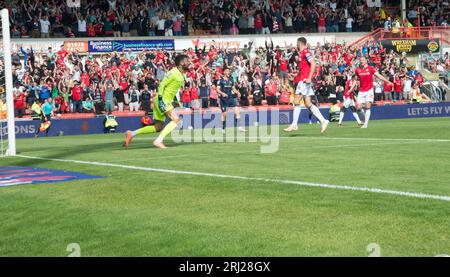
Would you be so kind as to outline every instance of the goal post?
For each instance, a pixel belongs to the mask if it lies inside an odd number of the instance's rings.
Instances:
[[[15,127],[14,109],[13,92],[13,82],[12,73],[11,52],[10,30],[9,17],[9,12],[7,9],[3,9],[0,14],[1,14],[2,43],[3,49],[4,79],[6,99],[6,105],[7,141],[7,148],[1,154],[12,156],[16,155]],[[2,128],[2,138],[4,133],[4,128]]]

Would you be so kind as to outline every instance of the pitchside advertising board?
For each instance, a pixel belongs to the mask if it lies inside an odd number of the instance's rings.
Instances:
[[[185,49],[198,47],[200,48],[214,46],[217,48],[237,48],[242,49],[251,42],[255,48],[265,47],[265,43],[273,42],[274,46],[284,47],[289,46],[295,47],[299,36],[304,36],[308,39],[308,43],[313,47],[318,44],[331,43],[336,42],[336,36],[324,34],[319,35],[301,34],[287,34],[279,35],[278,34],[265,36],[261,35],[255,36],[205,36],[201,37],[161,39],[142,39],[120,40],[61,40],[57,39],[53,40],[12,39],[12,52],[19,52],[22,46],[25,50],[33,48],[34,52],[48,52],[50,46],[54,53],[59,50],[62,45],[66,51],[82,53],[106,53],[115,51],[119,52],[126,51],[134,51],[138,52],[146,50],[163,49],[181,51]]]
[[[373,107],[372,119],[376,120],[387,119],[415,118],[438,117],[450,117],[450,102],[444,102],[442,103],[403,105],[381,106]],[[96,134],[104,133],[103,118],[72,119],[54,119],[49,134],[50,136],[67,135]],[[278,115],[273,118],[271,113],[264,110],[256,110],[252,107],[241,111],[241,118],[243,118],[246,126],[254,126],[256,121],[258,125],[275,124],[288,124],[292,121],[293,111],[292,109],[279,110]],[[41,122],[38,120],[34,121],[30,120],[17,120],[15,128],[17,138],[33,137]],[[210,126],[211,122],[218,119],[221,127],[220,112],[214,112],[208,116],[204,116],[200,124],[196,125],[194,115],[192,114],[181,114],[184,123],[191,122],[194,129]],[[129,129],[137,129],[141,127],[141,116],[134,116],[132,117],[116,117],[119,124],[116,132],[124,132]],[[308,112],[303,109],[300,118],[300,123],[305,123],[309,121]],[[324,107],[320,109],[327,119],[328,117],[329,108]],[[351,114],[347,113],[344,118],[345,122],[354,120]],[[6,125],[2,131],[5,135],[7,131]]]
[[[20,48],[22,47],[25,51],[28,49],[32,49],[36,52],[48,52],[50,47],[53,51],[58,51],[63,43],[64,45],[64,40],[30,40],[27,39],[23,40],[13,40],[11,43],[11,51],[14,52],[20,52]]]
[[[175,42],[171,39],[164,39],[160,40],[119,40],[115,41],[111,40],[81,41],[68,40],[66,41],[60,40],[34,41],[16,41],[12,42],[12,52],[20,52],[21,46],[25,50],[32,48],[35,52],[48,52],[50,47],[54,53],[59,50],[63,44],[65,51],[74,52],[85,53],[89,52],[94,53],[104,53],[118,51],[116,52],[129,51],[140,52],[146,50],[154,50],[156,49],[175,50]]]
[[[382,44],[385,49],[392,50],[400,54],[404,52],[408,54],[417,54],[425,52],[438,52],[440,47],[439,41],[435,40],[421,39],[418,40],[414,39],[405,39],[403,40],[397,39],[395,40],[382,40]]]

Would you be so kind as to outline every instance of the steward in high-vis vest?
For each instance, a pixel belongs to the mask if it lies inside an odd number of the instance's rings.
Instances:
[[[42,116],[42,113],[41,104],[40,104],[38,99],[36,99],[32,105],[31,108],[31,116],[33,120],[40,120]]]
[[[341,110],[338,104],[336,103],[330,107],[329,114],[329,121],[331,122],[335,122],[339,121],[340,113]]]
[[[119,125],[117,121],[115,116],[111,114],[109,114],[105,116],[104,123],[105,133],[111,133],[116,131],[116,129]]]

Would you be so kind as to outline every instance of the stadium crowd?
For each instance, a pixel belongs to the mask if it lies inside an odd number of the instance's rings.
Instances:
[[[418,18],[420,21],[420,26],[448,26],[449,22],[450,2],[447,0],[409,0],[408,3],[407,18],[408,16],[409,21],[414,23],[414,25],[418,26]]]
[[[140,52],[115,52],[99,55],[85,55],[74,52],[67,52],[62,45],[60,49],[51,49],[46,53],[36,53],[31,49],[22,49],[12,54],[15,103],[16,113],[19,118],[25,114],[31,114],[44,102],[50,103],[58,114],[73,112],[84,113],[98,113],[128,110],[132,111],[141,110],[151,113],[151,104],[159,83],[167,70],[173,67],[173,57],[176,53],[172,51],[160,50],[151,50]],[[183,50],[192,59],[190,72],[186,72],[186,83],[178,98],[181,107],[194,110],[218,106],[217,81],[221,78],[225,68],[229,68],[235,85],[236,95],[241,106],[250,106],[288,104],[292,101],[298,70],[298,55],[294,46],[277,47],[269,40],[264,47],[255,48],[250,43],[242,49],[205,47]],[[427,99],[417,91],[424,81],[422,75],[409,65],[407,59],[385,50],[377,42],[371,41],[356,49],[352,47],[337,44],[311,45],[318,62],[318,68],[315,78],[316,92],[319,103],[329,102],[334,103],[341,102],[346,81],[359,65],[359,57],[365,56],[383,75],[389,77],[396,86],[392,87],[379,81],[375,84],[376,100],[390,101]]]
[[[108,36],[112,37],[143,36],[174,36],[187,35],[198,30],[208,33],[233,34],[312,32],[337,32],[370,31],[376,28],[389,28],[405,23],[389,16],[383,5],[390,5],[389,1],[373,0],[222,0],[181,0],[152,1],[144,0],[81,0],[79,8],[71,7],[66,0],[35,0],[7,0],[0,3],[0,8],[6,7],[10,10],[11,28],[12,36],[16,38],[79,37],[99,37]],[[408,19],[416,26],[419,15],[416,8],[420,7],[421,26],[446,25],[448,21],[448,0],[428,0],[426,1],[409,1]]]

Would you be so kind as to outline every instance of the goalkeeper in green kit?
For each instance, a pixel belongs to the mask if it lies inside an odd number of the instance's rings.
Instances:
[[[155,125],[153,126],[148,126],[132,131],[127,131],[124,147],[128,147],[132,140],[132,138],[138,135],[160,132],[159,136],[153,143],[154,146],[161,149],[166,148],[162,140],[175,129],[180,121],[179,117],[175,112],[172,103],[179,89],[183,87],[185,82],[184,78],[183,71],[188,70],[190,65],[189,57],[185,55],[179,55],[175,57],[175,67],[166,73],[165,77],[159,85],[158,92],[153,101],[153,114]],[[166,117],[169,117],[171,121],[165,126]]]

